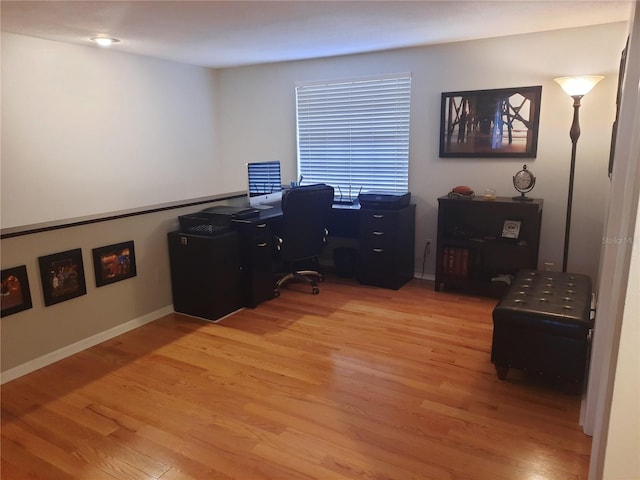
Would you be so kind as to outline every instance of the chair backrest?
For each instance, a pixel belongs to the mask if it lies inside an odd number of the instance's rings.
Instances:
[[[294,261],[317,257],[322,251],[325,241],[325,231],[327,227],[334,197],[334,188],[324,184],[318,184],[293,188],[284,192],[282,198],[282,211],[283,215],[281,236],[283,240],[281,253],[283,261]]]

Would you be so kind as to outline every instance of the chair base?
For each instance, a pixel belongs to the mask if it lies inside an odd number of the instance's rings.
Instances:
[[[277,298],[280,294],[280,288],[287,283],[293,281],[300,281],[309,284],[312,288],[312,294],[319,294],[318,282],[322,282],[324,279],[323,275],[317,271],[311,270],[302,270],[289,273],[276,282],[274,294]]]

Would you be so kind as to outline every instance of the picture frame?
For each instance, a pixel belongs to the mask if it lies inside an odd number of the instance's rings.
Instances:
[[[536,158],[537,149],[542,86],[521,87],[468,91],[442,92],[441,98],[440,141],[440,157],[486,157],[509,158]]]
[[[507,219],[504,221],[502,233],[502,238],[514,239],[518,239],[521,227],[521,220],[511,219]]]
[[[70,250],[40,257],[38,259],[45,306],[48,306],[69,300],[86,294],[86,286],[81,248]]]
[[[95,248],[92,251],[96,286],[99,287],[118,282],[137,275],[137,270],[135,256],[134,242],[132,240],[111,245]]]
[[[613,172],[614,159],[616,143],[617,131],[622,93],[622,89],[624,81],[627,61],[627,53],[629,42],[629,37],[627,37],[626,43],[624,49],[622,50],[619,68],[616,101],[616,112],[612,128],[612,132],[610,148],[610,152],[608,166],[608,175],[610,179]]]
[[[32,303],[27,271],[25,265],[15,267],[1,270],[1,281],[0,302],[1,306],[0,313],[0,317],[4,317],[32,308]]]

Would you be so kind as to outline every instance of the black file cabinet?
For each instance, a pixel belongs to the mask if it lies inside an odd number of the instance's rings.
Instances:
[[[360,209],[359,254],[359,279],[360,283],[394,289],[398,289],[414,276],[415,224],[415,205],[411,204],[403,208],[395,210]]]
[[[244,305],[254,308],[261,302],[274,298],[274,281],[272,269],[274,250],[274,238],[273,233],[267,221],[253,219],[251,220],[236,220],[232,222],[239,235],[241,252],[242,288],[243,301]]]
[[[239,248],[238,233],[234,231],[209,236],[177,232],[168,233],[171,279],[174,311],[211,320],[216,320],[242,307],[241,270]]]

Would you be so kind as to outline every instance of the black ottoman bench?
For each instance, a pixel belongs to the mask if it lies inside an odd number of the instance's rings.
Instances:
[[[506,294],[492,312],[494,326],[491,359],[495,366],[498,377],[504,381],[509,368],[521,369],[555,377],[575,386],[581,385],[584,379],[593,321],[591,317],[591,280],[587,275],[531,270],[519,270]]]

